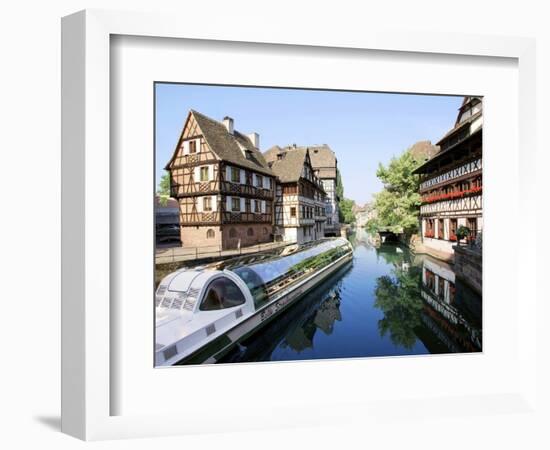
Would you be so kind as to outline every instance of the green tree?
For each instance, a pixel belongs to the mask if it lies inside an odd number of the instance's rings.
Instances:
[[[344,198],[344,188],[340,171],[336,168],[336,192],[338,200],[338,205],[339,221],[342,223],[350,223],[355,222],[355,217],[352,211],[355,204],[353,200]]]
[[[422,301],[420,295],[419,279],[420,275],[418,268],[411,267],[407,272],[397,268],[393,270],[393,276],[384,275],[376,279],[375,299],[374,306],[382,311],[384,316],[378,323],[379,334],[384,337],[388,332],[392,342],[407,349],[411,349],[417,340],[416,332],[421,325]]]
[[[419,192],[419,181],[417,176],[412,173],[420,165],[408,150],[399,157],[393,157],[387,167],[380,163],[377,172],[377,177],[382,181],[384,188],[381,192],[375,195],[374,207],[376,211],[376,218],[373,225],[379,228],[386,228],[390,231],[397,233],[403,232],[408,235],[418,232],[418,216],[421,198]]]
[[[341,175],[339,169],[336,169],[336,193],[337,197],[338,211],[339,219],[340,223],[345,223],[345,217],[342,208],[342,204],[344,201],[344,189]]]
[[[336,169],[337,180],[336,181],[336,193],[338,197],[339,201],[344,199],[344,190],[340,172],[339,169]]]
[[[344,198],[340,201],[339,205],[339,209],[341,217],[341,222],[349,224],[350,223],[355,222],[355,216],[353,212],[353,208],[355,204],[354,200]]]
[[[166,205],[170,196],[170,176],[168,172],[167,172],[162,175],[159,183],[157,191],[157,195],[159,196],[160,202],[162,205]]]

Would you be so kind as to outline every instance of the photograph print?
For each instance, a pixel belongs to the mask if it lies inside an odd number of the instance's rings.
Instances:
[[[171,83],[155,83],[155,196],[155,367],[203,364],[378,357],[482,352],[482,256],[483,210],[482,155],[483,97]]]

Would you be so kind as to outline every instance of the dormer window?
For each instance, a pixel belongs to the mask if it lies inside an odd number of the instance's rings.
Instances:
[[[250,159],[250,154],[251,154],[250,150],[249,150],[238,141],[237,140],[237,144],[242,153],[242,154],[246,159]]]

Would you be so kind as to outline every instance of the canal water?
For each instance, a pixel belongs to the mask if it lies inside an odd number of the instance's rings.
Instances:
[[[451,266],[425,255],[413,255],[403,246],[388,244],[377,247],[373,246],[369,235],[362,229],[349,237],[354,249],[353,262],[309,293],[303,299],[220,362],[282,361],[335,358],[475,352],[482,351],[482,298],[456,278]]]

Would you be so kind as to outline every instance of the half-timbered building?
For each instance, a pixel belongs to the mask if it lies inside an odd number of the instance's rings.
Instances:
[[[221,123],[192,109],[188,114],[172,157],[165,168],[170,173],[171,196],[179,201],[181,239],[183,247],[217,246],[222,249],[229,249],[273,241],[273,205],[275,190],[274,176],[259,148],[259,135],[255,133],[245,135],[235,129],[233,118],[225,117]]]
[[[337,166],[337,159],[335,153],[327,144],[307,146],[298,146],[294,144],[286,147],[275,146],[269,149],[265,154],[266,158],[272,160],[282,151],[290,151],[297,150],[303,152],[308,149],[312,168],[316,177],[319,179],[325,192],[325,207],[326,219],[324,227],[325,236],[340,236],[339,206],[339,200],[337,192],[338,181]]]
[[[453,247],[457,242],[456,230],[462,225],[468,227],[471,232],[469,239],[474,240],[483,227],[482,206],[482,99],[478,97],[465,97],[459,111],[454,127],[437,143],[440,148],[439,152],[414,171],[420,176],[420,191],[421,197],[420,216],[423,245],[428,249],[433,249],[440,255],[451,258],[453,254]]]
[[[310,152],[311,162],[315,174],[321,182],[326,195],[325,201],[326,203],[326,211],[325,236],[340,236],[339,206],[338,208],[339,199],[337,192],[338,179],[337,172],[337,159],[333,150],[327,144],[308,146]]]
[[[302,243],[316,240],[325,237],[326,205],[325,199],[326,194],[319,179],[316,175],[312,167],[309,150],[305,148],[286,148],[274,147],[265,153],[268,164],[277,178],[274,212],[275,236],[284,241]]]

